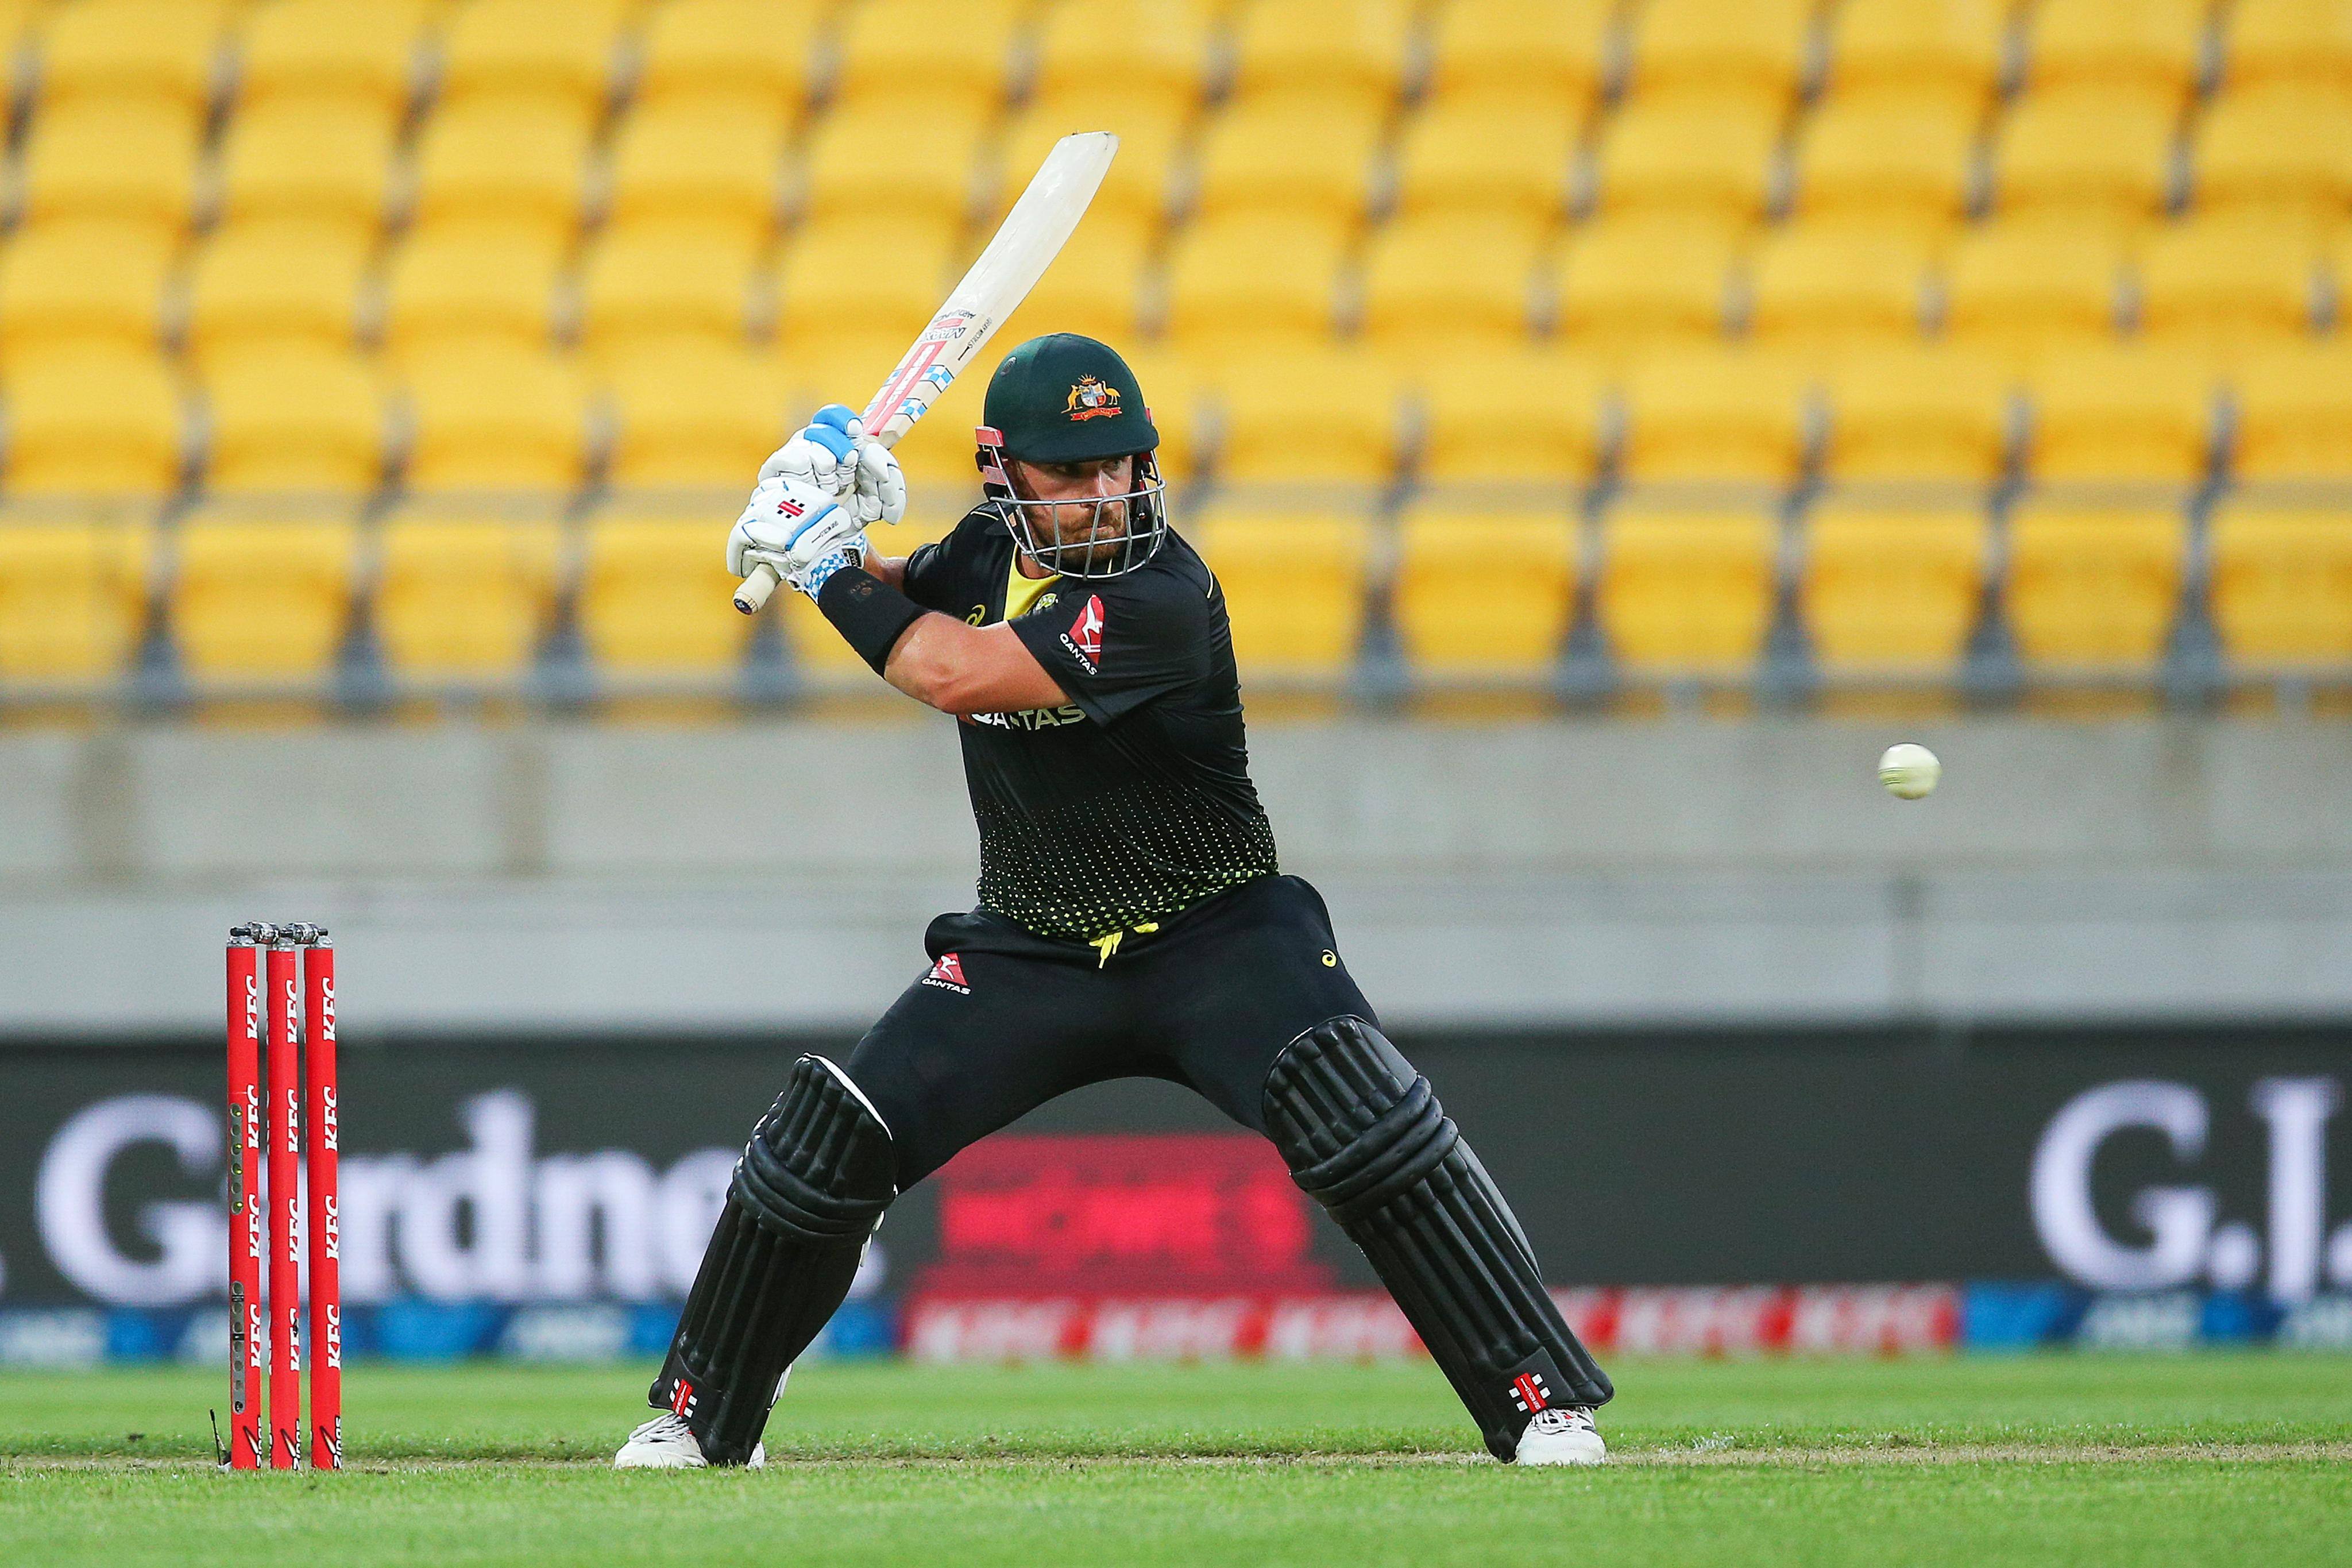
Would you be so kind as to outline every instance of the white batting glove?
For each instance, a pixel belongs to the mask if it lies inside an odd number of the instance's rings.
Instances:
[[[884,447],[866,437],[860,419],[845,405],[831,405],[820,409],[793,439],[770,456],[761,469],[761,479],[783,478],[798,480],[834,496],[845,498],[863,526],[880,521],[897,522],[903,518],[907,502],[906,484],[898,460]]]
[[[862,423],[848,407],[835,404],[820,408],[806,426],[763,462],[758,478],[761,480],[782,478],[796,480],[836,497],[850,488],[855,474],[856,444],[863,434]]]
[[[728,537],[726,562],[729,572],[738,578],[747,577],[755,564],[767,563],[789,582],[813,564],[839,550],[853,552],[856,562],[864,559],[863,526],[850,510],[832,496],[803,482],[780,477],[761,480]]]
[[[850,500],[862,526],[882,521],[896,524],[903,519],[908,506],[908,489],[901,468],[894,454],[876,441],[865,440],[857,447],[856,473]]]

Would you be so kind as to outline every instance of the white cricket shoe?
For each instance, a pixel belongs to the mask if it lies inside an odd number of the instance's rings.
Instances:
[[[1554,1406],[1538,1412],[1523,1431],[1517,1446],[1516,1462],[1521,1465],[1599,1465],[1606,1461],[1607,1450],[1588,1406]]]
[[[625,1446],[615,1454],[614,1468],[707,1468],[709,1463],[696,1436],[683,1417],[666,1412],[634,1429]],[[764,1444],[756,1445],[744,1468],[764,1468]]]

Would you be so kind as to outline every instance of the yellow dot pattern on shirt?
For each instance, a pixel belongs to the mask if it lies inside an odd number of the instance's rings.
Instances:
[[[1090,943],[1107,933],[1170,915],[1227,888],[1278,869],[1274,835],[1264,813],[1224,810],[1194,791],[1145,782],[1037,814],[1017,815],[974,803],[982,847],[979,901],[1034,934]]]

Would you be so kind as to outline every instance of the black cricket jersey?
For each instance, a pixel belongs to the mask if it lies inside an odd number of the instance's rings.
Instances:
[[[1171,530],[1145,565],[1113,578],[1017,578],[1014,541],[994,511],[975,508],[945,540],[919,548],[908,560],[903,589],[918,605],[982,626],[1005,620],[1011,596],[1014,631],[1072,700],[1061,708],[976,716],[960,723],[963,760],[981,844],[980,905],[1038,936],[1097,943],[1170,917],[1219,891],[1278,869],[1271,827],[1248,773],[1243,712],[1223,590],[1195,551]]]

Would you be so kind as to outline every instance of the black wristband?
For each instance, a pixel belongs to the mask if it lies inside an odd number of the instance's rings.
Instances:
[[[848,566],[834,571],[818,594],[817,604],[821,612],[877,675],[882,674],[890,653],[908,627],[927,612],[898,589],[857,567]]]

